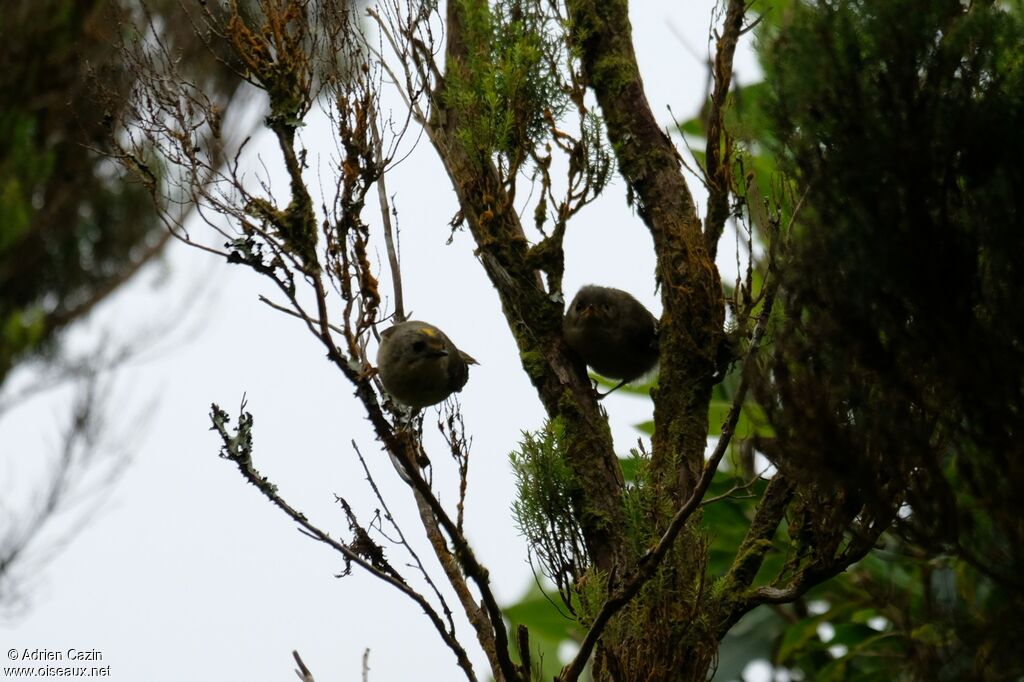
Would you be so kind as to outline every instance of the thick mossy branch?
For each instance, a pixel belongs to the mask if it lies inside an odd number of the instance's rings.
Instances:
[[[661,367],[655,401],[654,470],[678,502],[686,498],[699,474],[706,442],[708,406],[724,316],[720,278],[707,249],[693,200],[683,177],[678,153],[655,119],[647,102],[632,43],[632,37],[626,0],[571,0],[568,5],[574,39],[580,50],[586,76],[600,103],[620,170],[637,198],[639,211],[653,237],[657,260],[657,279],[661,286],[663,309],[660,329]]]
[[[500,296],[504,313],[517,344],[525,367],[551,419],[560,418],[565,430],[564,457],[582,491],[578,515],[590,557],[600,568],[611,571],[619,562],[624,546],[623,532],[622,479],[607,423],[599,410],[585,368],[570,359],[562,337],[562,302],[545,290],[540,274],[528,256],[528,242],[506,186],[507,182],[493,162],[490,150],[470,149],[462,141],[472,123],[471,113],[452,105],[460,100],[447,94],[452,85],[471,80],[471,60],[488,51],[479,42],[490,37],[479,30],[479,16],[466,17],[465,3],[453,2],[448,5],[447,28],[446,80],[433,98],[434,109],[427,130],[446,167],[458,197],[462,213],[477,244],[479,258]]]
[[[734,55],[742,28],[747,4],[744,0],[729,0],[725,21],[725,30],[717,42],[716,54],[713,66],[714,88],[711,97],[711,111],[708,122],[705,177],[709,190],[708,208],[705,227],[706,243],[710,256],[714,258],[729,212],[729,199],[733,181],[731,177],[733,142],[725,126],[725,113],[729,91],[732,81],[732,68]]]
[[[767,552],[771,549],[771,540],[784,516],[794,495],[794,486],[783,474],[777,473],[771,480],[757,509],[755,516],[739,549],[735,560],[728,574],[727,579],[734,582],[737,587],[747,588],[752,584]]]
[[[772,540],[793,498],[795,486],[783,474],[777,473],[770,482],[758,507],[754,518],[727,574],[716,584],[716,594],[721,597],[718,606],[721,616],[721,623],[718,629],[718,634],[721,638],[746,612],[748,605],[744,599],[734,599],[751,587],[769,551],[774,547]]]

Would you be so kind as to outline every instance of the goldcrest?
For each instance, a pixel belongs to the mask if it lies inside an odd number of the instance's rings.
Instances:
[[[379,377],[385,389],[396,401],[413,408],[421,408],[441,402],[454,392],[460,391],[468,381],[468,364],[478,364],[471,356],[459,350],[449,338],[437,327],[421,321],[407,321],[395,325],[382,332],[377,357]]]
[[[620,386],[643,376],[655,367],[659,359],[657,320],[640,302],[627,292],[615,288],[587,285],[581,288],[570,304],[563,321],[563,335],[570,348],[598,374],[621,381]]]

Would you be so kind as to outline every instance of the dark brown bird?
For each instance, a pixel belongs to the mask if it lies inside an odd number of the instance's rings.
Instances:
[[[563,334],[569,346],[597,373],[620,382],[612,391],[650,372],[658,362],[657,320],[643,305],[627,292],[615,288],[587,285],[580,289],[570,304],[563,322]]]

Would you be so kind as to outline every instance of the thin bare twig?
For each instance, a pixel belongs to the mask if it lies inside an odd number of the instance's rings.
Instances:
[[[312,674],[301,658],[297,650],[293,650],[292,655],[299,669],[295,671],[297,677],[303,682],[315,682]]]
[[[276,310],[305,321],[310,324],[315,325],[320,325],[320,320],[313,318],[291,309],[285,307],[270,300],[263,295],[259,295],[258,300],[263,303]],[[344,329],[328,322],[328,328],[340,334],[345,334]]]
[[[395,446],[394,451],[406,465],[407,483],[415,490],[418,506],[425,505],[431,513],[432,519],[424,518],[421,509],[421,517],[426,525],[438,525],[450,539],[454,547],[453,556],[462,570],[476,585],[493,632],[494,655],[500,665],[494,669],[495,673],[504,672],[509,679],[514,679],[514,668],[508,650],[508,636],[504,626],[503,614],[490,587],[489,571],[479,563],[468,541],[437,499],[418,467],[412,465],[415,461],[415,453],[404,447],[392,436]],[[438,557],[443,564],[448,553],[445,546],[445,552]],[[435,551],[443,545],[435,545]],[[484,639],[491,639],[485,633]]]
[[[418,491],[414,491],[418,509],[426,534],[448,580],[456,594],[470,622],[473,627],[494,671],[500,671],[494,630],[487,614],[476,602],[460,569],[459,563],[448,547],[438,525],[437,519],[431,510],[429,503]]]
[[[451,611],[446,601],[423,564],[420,558],[406,538],[401,528],[396,522],[392,513],[370,472],[363,456],[355,441],[351,440],[351,444],[364,471],[367,481],[384,512],[384,517],[391,525],[398,534],[398,543],[405,547],[413,560],[417,569],[439,601],[447,621],[450,632],[454,635],[455,629]]]
[[[379,173],[377,184],[381,215],[384,228],[384,237],[389,263],[389,270],[392,278],[395,310],[395,322],[400,323],[406,320],[399,256],[394,237],[395,232],[391,219],[391,213],[389,199],[386,188],[384,170],[385,162],[383,158],[380,134],[377,123],[376,111],[372,110],[369,115],[375,158]]]
[[[311,523],[306,516],[290,505],[278,494],[276,486],[253,467],[251,457],[251,443],[241,440],[243,431],[240,424],[240,433],[234,437],[228,432],[226,426],[226,414],[214,405],[213,412],[213,424],[224,442],[221,456],[235,462],[244,478],[258,489],[268,500],[296,522],[305,534],[336,550],[349,561],[358,565],[372,575],[394,587],[418,604],[431,621],[443,640],[456,656],[459,665],[471,682],[477,682],[473,667],[464,648],[446,628],[444,622],[425,597],[413,589],[398,575],[377,567],[347,545],[334,539],[327,533]]]

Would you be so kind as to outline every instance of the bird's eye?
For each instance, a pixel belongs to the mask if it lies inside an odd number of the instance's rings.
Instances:
[[[421,352],[425,350],[426,346],[425,342],[421,340],[415,341],[412,345],[412,349],[416,352]]]
[[[586,306],[582,301],[577,303],[576,307],[576,311],[580,313],[582,313],[586,307]]]

